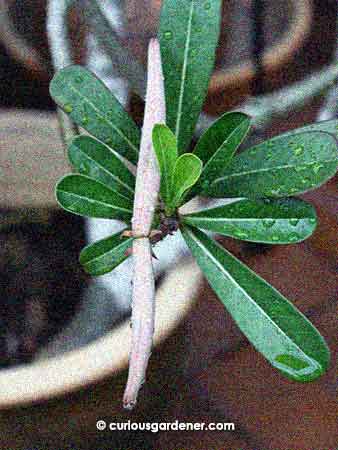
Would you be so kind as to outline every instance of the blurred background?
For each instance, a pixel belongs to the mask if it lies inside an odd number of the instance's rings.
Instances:
[[[66,0],[0,0],[0,293],[2,302],[0,316],[0,366],[6,368],[31,361],[35,354],[76,316],[89,281],[77,263],[78,252],[88,240],[88,230],[83,220],[59,210],[54,199],[54,187],[58,178],[69,171],[64,154],[55,106],[49,95],[48,87],[55,69],[73,62],[85,64],[105,81],[138,123],[142,123],[145,71],[146,41],[156,33],[161,0],[78,1],[69,9]],[[205,282],[201,282],[195,307],[171,338],[167,364],[179,349],[174,342],[185,342],[180,348],[184,361],[182,376],[160,393],[151,387],[146,393],[158,399],[144,417],[152,421],[219,422],[235,422],[236,432],[197,432],[93,434],[90,439],[77,437],[76,448],[166,449],[269,449],[326,450],[336,448],[338,440],[335,369],[337,349],[336,333],[337,191],[332,179],[328,184],[302,197],[315,204],[321,225],[310,239],[299,245],[273,248],[221,240],[225,246],[295,302],[325,336],[333,354],[333,363],[327,375],[310,385],[296,385],[273,372],[243,337]],[[282,132],[321,119],[337,117],[337,89],[332,86],[330,71],[337,63],[337,20],[338,6],[336,0],[223,0],[222,30],[215,67],[198,132],[219,115],[234,108],[244,109],[257,119],[248,145]],[[271,109],[262,110],[262,97],[291,87],[300,82],[294,102],[285,110],[271,114]],[[107,390],[107,383],[72,396],[74,414],[90,393],[101,398]],[[90,336],[89,340],[97,337],[115,324],[114,319]],[[161,366],[160,356],[154,358],[153,367]],[[34,435],[30,422],[25,433]],[[294,96],[295,92],[286,90],[285,95]],[[68,441],[61,441],[65,448],[71,445]],[[42,449],[48,443],[39,441]],[[108,33],[113,26],[114,36]]]

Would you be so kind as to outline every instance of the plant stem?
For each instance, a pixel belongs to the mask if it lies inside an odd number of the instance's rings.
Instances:
[[[133,243],[133,256],[134,266],[132,304],[132,345],[130,357],[128,380],[123,399],[123,404],[126,409],[131,409],[135,406],[139,389],[144,382],[148,362],[151,352],[154,324],[155,302],[155,283],[152,262],[151,246],[149,236],[157,203],[160,184],[160,177],[158,165],[152,143],[152,131],[155,123],[165,123],[165,103],[163,77],[159,43],[156,39],[152,39],[149,44],[148,53],[148,75],[145,111],[138,165],[136,179],[135,197],[132,224],[132,232],[135,239]]]

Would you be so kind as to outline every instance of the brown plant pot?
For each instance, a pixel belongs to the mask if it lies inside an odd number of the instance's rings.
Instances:
[[[157,292],[154,349],[147,378],[147,383],[142,390],[136,411],[129,415],[124,412],[122,406],[123,389],[126,382],[131,336],[129,321],[124,322],[112,331],[89,345],[59,356],[8,369],[0,370],[0,448],[21,449],[32,448],[40,443],[42,449],[49,443],[56,448],[63,442],[67,444],[74,442],[76,446],[98,436],[96,421],[105,417],[111,420],[141,418],[162,401],[162,390],[175,390],[175,381],[180,376],[183,360],[184,335],[181,330],[185,319],[193,304],[200,278],[199,272],[191,260],[179,261],[174,271],[169,271]],[[56,180],[68,171],[58,131],[56,115],[7,110],[0,113],[0,127],[3,135],[0,154],[0,208],[16,208],[36,210],[57,207],[54,197],[54,188]]]
[[[243,0],[239,2],[223,1],[221,33],[216,62],[216,68],[210,82],[209,93],[204,109],[210,114],[217,115],[240,103],[249,95],[254,78],[254,67],[249,58],[250,52],[248,48],[250,25],[246,18],[250,12],[250,1]],[[269,42],[263,57],[263,66],[270,89],[283,84],[283,74],[292,67],[295,57],[303,47],[306,38],[309,34],[313,25],[313,7],[312,0],[277,0],[270,4],[274,9],[269,11],[275,20],[267,17],[267,38]],[[0,22],[0,39],[10,54],[28,68],[40,79],[49,79],[51,71],[49,55],[47,49],[47,40],[44,30],[46,7],[46,0],[34,0],[23,4],[29,15],[34,11],[35,33],[30,40],[20,31],[20,17],[16,17],[14,12]],[[146,43],[150,36],[156,33],[159,19],[161,0],[126,0],[124,11],[127,21],[125,45],[144,63],[146,59]],[[73,56],[78,63],[84,60],[85,35],[86,31],[78,11],[74,9],[70,16],[70,27],[73,38]],[[235,30],[232,21],[234,8],[242,8],[244,12],[243,17],[243,27]],[[17,0],[0,0],[1,10],[16,11]],[[245,43],[243,56],[238,47],[239,42]],[[234,61],[229,65],[228,60]],[[278,32],[274,31],[278,27]]]

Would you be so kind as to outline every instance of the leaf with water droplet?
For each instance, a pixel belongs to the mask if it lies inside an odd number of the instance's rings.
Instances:
[[[337,143],[334,137],[327,133],[314,131],[314,132],[301,133],[294,135],[288,135],[279,139],[273,138],[275,148],[273,160],[266,157],[267,141],[255,147],[256,153],[252,155],[252,151],[245,151],[233,158],[220,177],[213,182],[204,194],[213,197],[237,197],[258,198],[266,196],[283,197],[301,193],[321,185],[335,174],[338,166],[337,149]],[[290,140],[294,140],[297,147],[303,146],[304,150],[296,159],[290,145]],[[302,167],[301,174],[295,169]],[[324,145],[323,151],[319,148]],[[283,190],[279,187],[283,184]]]
[[[165,33],[164,31],[164,37],[167,41],[168,40],[172,39],[173,35],[174,34],[170,31],[166,31]]]
[[[308,367],[309,367],[309,362],[305,360],[298,357],[296,357],[290,354],[280,354],[275,357],[275,362],[276,362],[283,365],[284,367],[285,365],[287,369],[298,370],[304,369]]]
[[[135,182],[135,177],[116,154],[104,144],[89,136],[81,135],[74,138],[70,144],[68,150],[68,156],[71,163],[78,171],[104,184],[111,189],[117,192],[127,198],[133,200],[134,196]]]
[[[316,174],[324,167],[323,164],[314,164],[313,169],[314,173]]]
[[[75,214],[88,217],[115,219],[129,222],[132,216],[133,204],[132,200],[128,199],[116,192],[110,189],[105,185],[95,180],[80,174],[71,174],[64,177],[59,181],[56,187],[56,198],[61,207],[66,210]]]
[[[213,123],[200,138],[196,145],[193,153],[201,159],[204,165],[200,179],[189,194],[189,199],[193,197],[205,189],[204,184],[207,180],[209,185],[214,179],[221,175],[225,168],[230,162],[234,154],[248,133],[250,128],[250,119],[247,115],[237,112],[232,113],[226,113]]]
[[[181,216],[181,220],[183,223],[231,237],[253,242],[258,242],[270,244],[283,244],[294,243],[295,231],[297,231],[297,242],[305,239],[313,233],[316,225],[316,214],[314,208],[309,204],[298,199],[285,199],[271,200],[268,204],[266,201],[256,200],[241,199],[225,205]]]
[[[220,29],[222,0],[214,0],[210,2],[190,0],[166,0],[162,5],[159,31],[166,97],[167,124],[177,137],[179,153],[185,152],[189,145],[208,90],[209,80],[214,67],[215,55]],[[169,32],[174,33],[171,38]],[[205,9],[206,5],[209,9]]]
[[[69,114],[70,113],[73,111],[73,106],[70,104],[68,103],[64,105],[63,108],[65,112]]]
[[[271,228],[276,222],[276,220],[274,219],[265,219],[263,222],[263,226],[267,228]]]
[[[327,370],[330,358],[328,347],[316,328],[280,293],[217,243],[198,229],[188,226],[181,226],[181,232],[187,244],[210,285],[244,334],[254,346],[271,364],[286,376],[296,381],[307,382],[316,379]]]
[[[298,146],[300,147],[296,147],[293,151],[296,156],[297,156],[301,155],[304,151],[304,147],[302,146]]]
[[[239,239],[243,239],[243,240],[247,238],[248,238],[248,234],[247,233],[240,230],[235,230],[233,233],[235,237]]]
[[[71,105],[72,109],[68,111],[72,120],[78,125],[84,128],[95,137],[104,142],[109,138],[113,139],[111,145],[114,151],[115,151],[133,163],[136,163],[138,159],[138,151],[140,143],[140,131],[133,120],[123,108],[122,106],[105,85],[92,73],[83,67],[79,66],[69,66],[56,73],[50,85],[50,92],[55,102],[59,105],[67,112],[67,105]],[[82,83],[78,83],[79,76],[83,80]]]

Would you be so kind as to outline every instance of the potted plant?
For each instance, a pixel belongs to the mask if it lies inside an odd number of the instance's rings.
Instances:
[[[103,217],[127,222],[125,229],[115,235],[86,247],[79,257],[86,270],[95,276],[106,273],[128,258],[134,258],[133,303],[132,332],[127,323],[102,340],[79,351],[54,360],[40,363],[40,372],[45,374],[42,391],[37,388],[35,367],[20,368],[1,376],[0,383],[9,383],[11,390],[1,389],[3,404],[13,405],[26,383],[30,387],[20,399],[22,403],[40,400],[94,382],[126,366],[129,350],[124,346],[128,335],[133,332],[133,348],[129,379],[123,405],[130,410],[135,404],[138,391],[144,380],[151,349],[154,313],[154,281],[152,273],[152,252],[156,253],[156,243],[172,233],[181,233],[184,239],[209,282],[245,334],[273,366],[296,381],[310,381],[323,374],[329,363],[328,350],[318,331],[280,294],[221,247],[202,229],[247,241],[271,244],[293,244],[307,238],[316,227],[316,213],[310,205],[292,196],[319,186],[335,174],[337,163],[337,120],[317,124],[274,138],[235,156],[236,150],[249,131],[250,119],[246,114],[235,112],[224,114],[202,135],[194,148],[190,148],[190,142],[206,94],[219,33],[220,2],[168,1],[163,2],[159,35],[159,42],[153,39],[149,45],[147,102],[142,134],[132,120],[102,83],[87,70],[78,66],[70,66],[57,73],[51,85],[51,94],[70,119],[91,134],[78,136],[70,141],[68,150],[74,173],[64,177],[57,185],[56,194],[60,205],[72,213],[93,217]],[[182,206],[196,195],[226,199],[221,206],[192,213],[183,213]],[[165,297],[158,305],[161,319],[157,326],[165,323],[168,312],[180,307],[186,312],[186,306],[168,299],[170,292],[166,290]],[[117,354],[114,360],[106,350],[117,345]],[[169,333],[176,324],[181,312],[170,322]],[[8,431],[12,415],[2,420]],[[116,392],[121,395],[121,377]]]
[[[99,275],[112,270],[131,254],[134,261],[132,317],[133,338],[129,376],[124,398],[124,406],[130,410],[135,404],[139,388],[144,383],[147,364],[150,355],[154,325],[154,279],[152,265],[152,245],[179,230],[208,281],[246,336],[274,367],[292,379],[303,382],[315,380],[329,365],[329,352],[321,335],[289,301],[206,235],[201,229],[248,241],[269,244],[290,244],[302,241],[312,234],[316,225],[316,214],[311,205],[292,197],[321,185],[335,174],[337,165],[336,121],[316,125],[279,136],[256,146],[236,156],[235,152],[249,131],[250,119],[246,114],[233,112],[223,115],[203,134],[191,152],[189,147],[204,100],[213,66],[219,31],[221,2],[175,2],[168,0],[162,4],[159,40],[151,40],[149,46],[147,95],[142,135],[133,121],[99,80],[86,70],[77,66],[68,67],[56,74],[51,85],[51,95],[72,120],[96,138],[85,136],[76,137],[69,145],[69,157],[77,172],[62,178],[57,187],[57,200],[66,210],[81,215],[122,220],[128,225],[125,230],[89,246],[82,251],[79,259],[90,274]],[[196,195],[227,199],[223,205],[191,214],[182,214],[180,208]],[[123,163],[116,153],[133,165],[137,165],[136,176]]]

